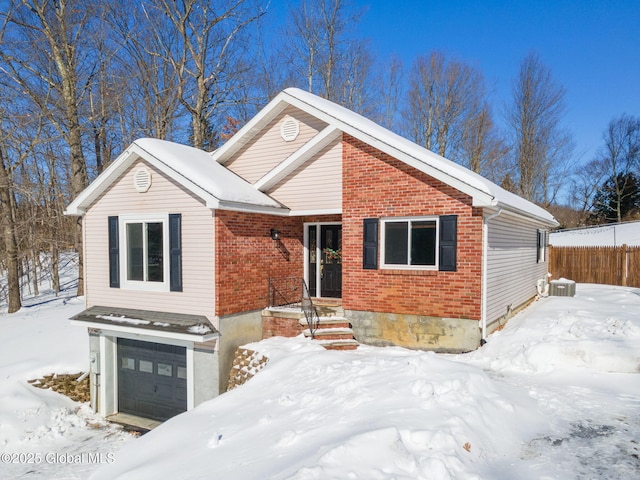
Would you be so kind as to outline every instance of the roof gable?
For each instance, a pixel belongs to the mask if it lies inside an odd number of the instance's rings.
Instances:
[[[260,112],[231,138],[227,143],[211,154],[217,162],[224,164],[267,125],[290,105],[316,117],[328,125],[325,130],[335,135],[335,130],[345,133],[445,183],[470,196],[474,206],[483,207],[505,208],[519,214],[531,217],[550,225],[558,224],[551,214],[531,202],[505,190],[487,179],[396,134],[368,119],[334,103],[307,92],[294,88],[289,88],[280,93]],[[286,166],[293,164],[295,160],[287,159],[258,181],[261,188],[273,184],[272,177],[276,176],[280,179],[292,170]]]
[[[223,208],[233,210],[265,212],[286,215],[287,209],[223,166],[212,160],[210,154],[198,149],[162,140],[145,138],[137,140],[132,144],[93,181],[67,208],[65,213],[69,215],[81,215],[107,190],[117,178],[139,159],[144,160],[203,200],[208,208]]]

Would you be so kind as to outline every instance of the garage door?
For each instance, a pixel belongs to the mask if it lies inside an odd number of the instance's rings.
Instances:
[[[187,406],[186,367],[186,348],[181,346],[169,345],[119,338],[118,343],[118,411],[162,421],[185,411]]]

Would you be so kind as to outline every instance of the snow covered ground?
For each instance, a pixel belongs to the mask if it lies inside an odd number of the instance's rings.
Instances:
[[[636,479],[640,470],[640,289],[578,284],[576,297],[543,298],[513,319],[480,350],[464,355],[440,355],[397,348],[360,347],[357,351],[329,352],[303,338],[266,340],[249,346],[269,358],[267,366],[248,383],[169,421],[152,432],[137,439],[104,424],[84,406],[80,406],[61,396],[26,385],[26,380],[45,373],[86,370],[86,331],[68,325],[65,319],[82,309],[82,301],[69,296],[56,299],[45,296],[12,315],[0,314],[0,335],[6,348],[0,349],[0,452],[4,454],[0,467],[0,478],[187,479],[496,479]],[[6,454],[41,454],[42,462],[34,464],[6,462]]]
[[[77,271],[73,257],[65,257],[63,261],[62,292],[56,297],[45,280],[41,285],[41,294],[36,297],[27,294],[23,307],[18,313],[6,315],[6,304],[0,304],[0,337],[2,344],[0,351],[0,479],[84,479],[101,463],[115,461],[115,452],[134,437],[108,424],[92,413],[88,405],[77,403],[58,393],[33,387],[26,382],[50,373],[77,373],[88,369],[88,339],[86,330],[71,326],[67,319],[84,308],[84,301],[76,297]]]

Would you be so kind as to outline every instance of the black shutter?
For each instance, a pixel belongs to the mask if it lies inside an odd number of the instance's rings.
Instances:
[[[182,262],[181,239],[181,214],[169,214],[169,253],[170,257],[169,261],[170,271],[170,291],[182,291]]]
[[[378,269],[378,228],[379,222],[377,218],[363,219],[363,269]]]
[[[119,253],[119,235],[118,216],[108,216],[108,236],[109,258],[109,284],[111,288],[120,288],[119,268],[120,264]]]
[[[456,252],[457,248],[457,216],[454,215],[439,216],[439,226],[440,230],[439,235],[439,271],[456,271],[456,266],[457,256]]]

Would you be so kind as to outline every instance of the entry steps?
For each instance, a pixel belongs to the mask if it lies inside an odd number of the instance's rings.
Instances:
[[[356,349],[360,345],[356,339],[349,320],[345,317],[341,306],[333,306],[329,307],[324,305],[316,308],[320,314],[318,325],[314,333],[314,340],[318,341],[325,348],[331,350],[351,350]],[[304,337],[311,337],[311,332],[308,328],[303,331]],[[299,320],[300,326],[307,326],[306,319],[302,318]]]

